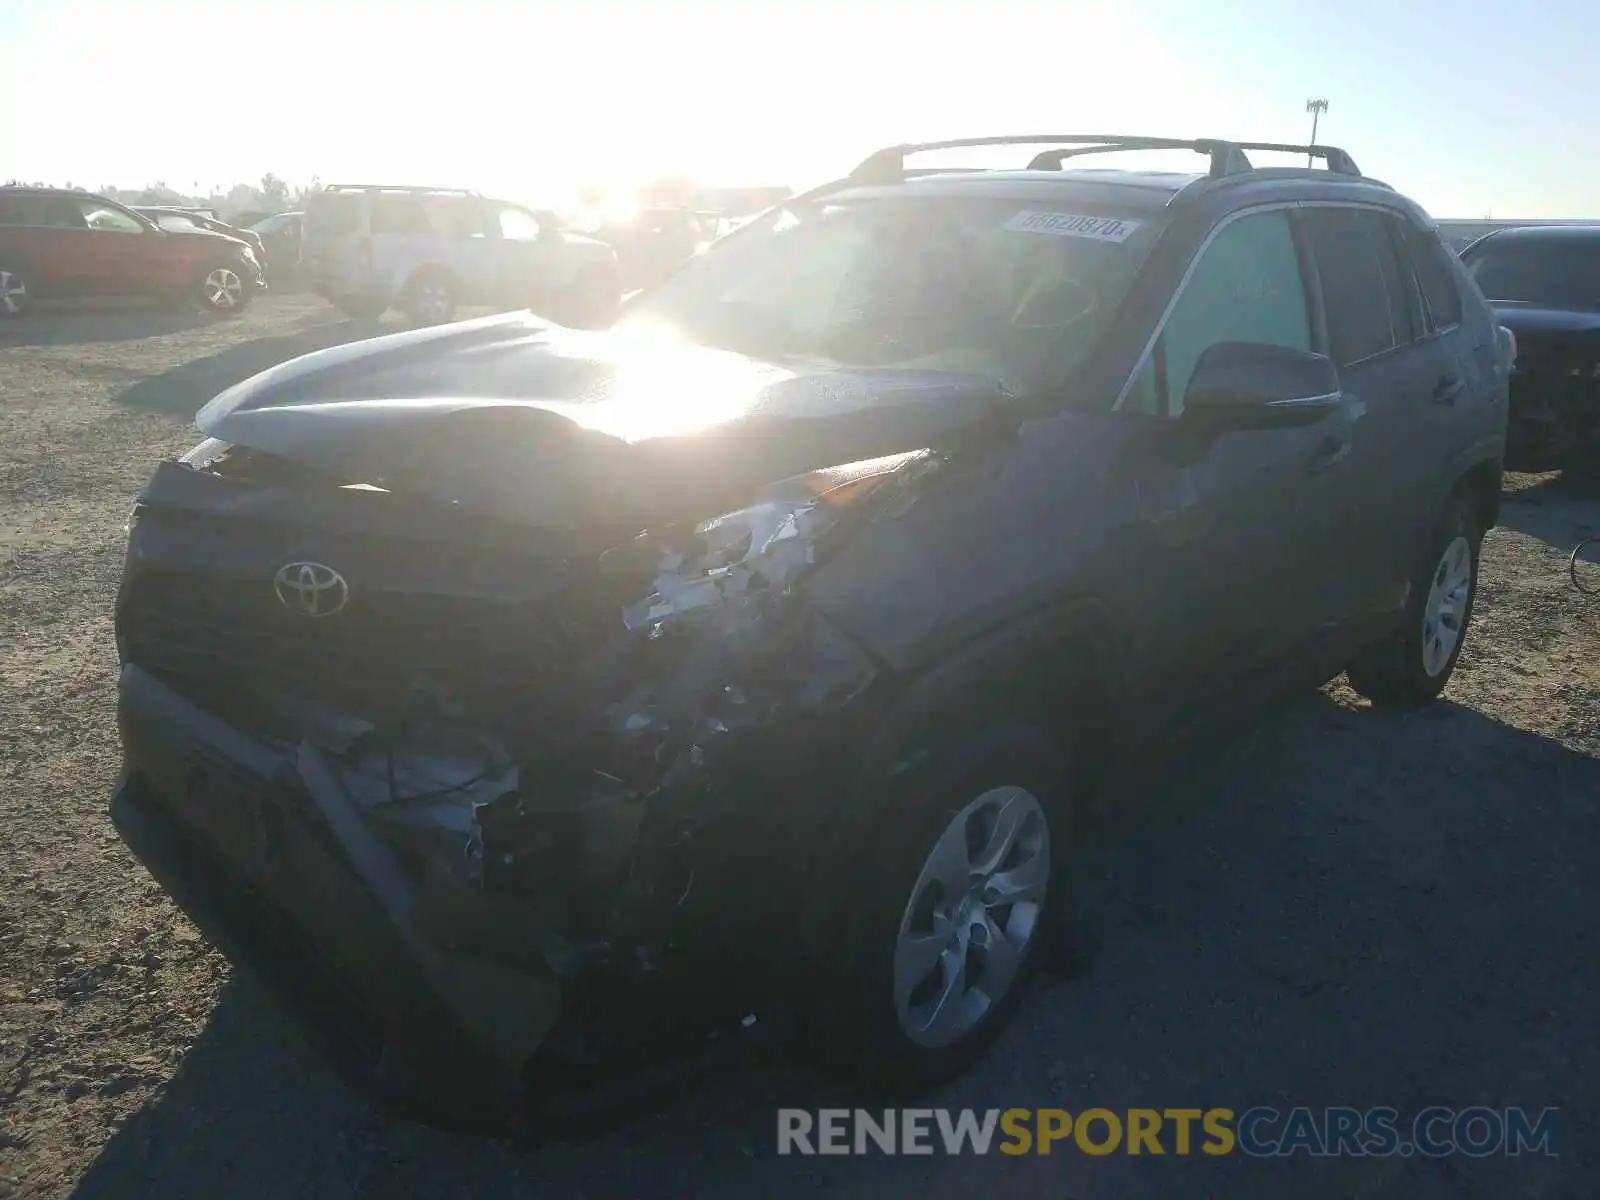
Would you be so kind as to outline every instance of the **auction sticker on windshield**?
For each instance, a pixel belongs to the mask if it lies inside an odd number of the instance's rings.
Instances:
[[[1043,233],[1121,243],[1138,229],[1142,222],[1126,219],[1055,212],[1025,210],[1016,214],[1003,227],[1008,230]]]

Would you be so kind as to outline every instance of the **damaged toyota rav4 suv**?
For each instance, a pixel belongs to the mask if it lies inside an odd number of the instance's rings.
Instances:
[[[1481,537],[1497,518],[1511,345],[1421,209],[1321,145],[1326,170],[1253,168],[1245,153],[1302,148],[1210,141],[1029,135],[888,148],[841,181],[784,202],[628,304],[612,329],[578,332],[518,313],[385,336],[297,358],[228,389],[198,413],[203,444],[157,469],[135,505],[117,615],[125,773],[112,807],[123,838],[216,940],[263,971],[393,1099],[441,1119],[484,1119],[662,1062],[663,1048],[792,1016],[872,1084],[921,1085],[960,1070],[1006,1025],[1047,945],[1069,925],[1075,811],[1111,761],[1237,704],[1340,673],[1380,705],[1412,707],[1438,695],[1454,667],[1472,609]],[[1065,169],[1075,155],[1146,149],[1194,150],[1210,164],[1196,175]],[[1033,146],[1022,170],[911,170],[913,153],[981,145]]]

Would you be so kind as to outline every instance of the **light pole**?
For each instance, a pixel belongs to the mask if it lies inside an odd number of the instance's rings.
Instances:
[[[1315,146],[1317,141],[1318,117],[1329,109],[1329,101],[1325,98],[1307,99],[1305,108],[1313,117],[1310,141],[1310,146]],[[1313,155],[1308,154],[1307,168],[1313,165]]]

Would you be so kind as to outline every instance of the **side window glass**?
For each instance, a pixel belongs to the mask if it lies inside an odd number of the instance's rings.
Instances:
[[[1403,226],[1403,242],[1421,293],[1429,330],[1436,331],[1459,324],[1462,319],[1462,303],[1455,273],[1449,260],[1451,256],[1437,236],[1411,226]]]
[[[1272,212],[1243,217],[1227,226],[1208,244],[1168,317],[1149,368],[1151,378],[1136,380],[1131,405],[1159,404],[1164,392],[1165,411],[1174,417],[1183,411],[1183,396],[1200,355],[1213,344],[1232,341],[1262,343],[1309,351],[1312,347],[1303,282],[1293,232],[1286,212]]]
[[[539,223],[529,214],[521,210],[507,208],[500,210],[499,217],[500,234],[504,239],[518,241],[531,241],[538,238],[540,231]]]
[[[1406,283],[1400,275],[1399,264],[1381,212],[1352,208],[1310,208],[1303,215],[1321,286],[1331,355],[1337,367],[1346,367],[1411,341],[1410,324],[1406,306]]]
[[[374,236],[389,235],[424,235],[431,232],[427,214],[419,201],[409,196],[393,196],[379,195],[373,199],[371,218],[371,229]]]
[[[133,217],[122,211],[91,201],[78,204],[84,222],[90,229],[123,233],[144,233],[146,227]]]

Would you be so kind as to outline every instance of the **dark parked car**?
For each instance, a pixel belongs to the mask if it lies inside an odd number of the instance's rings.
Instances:
[[[1600,432],[1600,226],[1531,226],[1498,230],[1474,241],[1460,256],[1501,323],[1515,334],[1517,354],[1512,380],[1507,462],[1513,470],[1543,470],[1567,465],[1580,450],[1593,447]]]
[[[622,218],[604,221],[595,231],[595,237],[616,249],[623,289],[630,290],[650,286],[669,274],[689,258],[702,251],[718,236],[720,223],[716,215],[693,210],[657,207],[643,209]]]
[[[302,213],[297,210],[269,215],[250,226],[250,230],[261,239],[265,252],[264,264],[271,281],[289,280],[298,276],[300,264]]]
[[[162,228],[171,232],[191,232],[195,230],[207,231],[234,238],[249,245],[258,261],[265,267],[265,253],[262,239],[254,232],[232,226],[198,210],[158,206],[134,206],[133,210],[147,217]]]
[[[228,389],[198,414],[206,442],[157,470],[136,501],[116,619],[125,768],[112,815],[134,851],[234,954],[260,963],[351,1058],[376,1063],[387,1094],[435,1117],[474,1119],[648,1057],[658,1036],[725,1030],[802,1008],[814,1035],[873,1083],[923,1084],[962,1069],[1010,1019],[1045,944],[1071,932],[1075,812],[1108,768],[1341,671],[1375,703],[1404,710],[1436,698],[1451,676],[1473,609],[1480,539],[1498,518],[1510,342],[1424,212],[1329,146],[1313,148],[1331,169],[1253,170],[1254,144],[1037,136],[894,147],[727,236],[596,332],[514,314],[395,334],[308,355]],[[1209,166],[1195,175],[1063,169],[1088,150],[1196,150]],[[919,150],[1032,144],[1027,170],[920,172],[905,165]]]
[[[200,229],[172,233],[121,204],[86,192],[33,188],[0,188],[0,314],[16,315],[37,299],[144,296],[175,303],[196,301],[210,310],[224,312],[241,310],[264,281],[252,249],[242,240]]]

